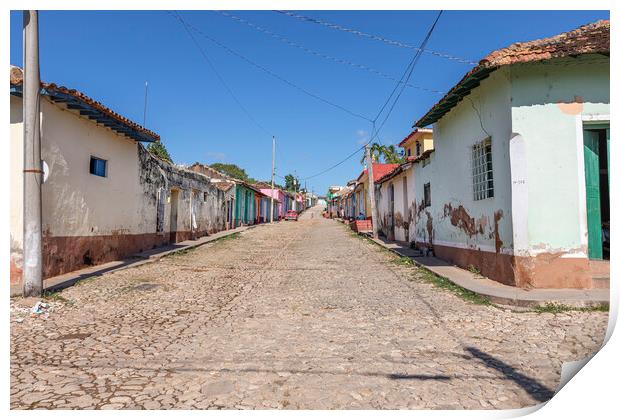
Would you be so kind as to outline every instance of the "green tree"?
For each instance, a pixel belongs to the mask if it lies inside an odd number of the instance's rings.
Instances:
[[[148,144],[146,148],[148,152],[162,160],[167,161],[165,162],[173,163],[172,159],[164,144],[160,141],[156,142],[152,142]]]
[[[210,165],[210,167],[228,176],[241,180],[250,182],[252,180],[247,174],[245,170],[234,164],[218,163],[214,163]]]
[[[370,151],[371,157],[374,162],[397,164],[404,163],[405,161],[404,154],[400,151],[393,145],[385,146],[378,143],[372,143],[370,147]],[[366,156],[365,152],[362,156],[360,163],[364,164],[366,160]]]
[[[384,163],[393,164],[400,164],[405,162],[404,153],[396,148],[393,144],[388,146],[383,146],[382,151]]]
[[[297,188],[299,188],[300,183],[298,178],[291,174],[289,174],[285,176],[285,184],[284,188],[289,191],[293,191]]]

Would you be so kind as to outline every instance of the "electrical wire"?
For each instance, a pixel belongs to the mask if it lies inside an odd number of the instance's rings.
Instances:
[[[301,179],[303,180],[307,180],[321,175],[333,169],[347,161],[358,153],[374,140],[378,136],[381,129],[391,114],[404,89],[404,84],[399,81],[388,97],[386,101],[380,109],[376,117],[371,122],[373,125],[373,132],[374,132],[366,143],[343,159],[337,163],[320,172]],[[425,38],[409,63],[403,75],[405,78],[404,82],[407,83],[412,74],[415,67],[419,60],[421,53],[428,42],[432,34],[443,11],[440,11],[435,20],[427,32]],[[376,121],[390,101],[395,92],[401,84],[402,85],[401,89],[394,100],[389,110],[378,129],[375,130],[375,125]]]
[[[275,78],[307,95],[349,114],[350,115],[364,120],[369,122],[372,120],[365,116],[350,110],[345,107],[335,103],[318,95],[313,93],[281,76],[261,65],[248,58],[242,54],[230,48],[206,34],[202,31],[189,23],[185,22],[188,28],[230,53]]]
[[[240,101],[218,71],[212,61],[190,31],[186,23],[180,15],[176,11],[173,13],[168,12],[181,23],[188,34],[209,66],[227,91],[237,104],[252,122],[264,132],[268,135],[273,135],[266,128],[257,121]]]
[[[444,53],[410,45],[400,41],[392,40],[382,36],[372,34],[349,28],[320,19],[301,15],[290,11],[274,10],[274,12],[288,16],[299,20],[316,24],[333,29],[349,33],[357,36],[382,42],[390,45],[419,51],[464,64],[477,65],[478,63],[474,61]]]
[[[356,63],[349,60],[343,59],[314,50],[289,39],[268,29],[262,27],[246,19],[237,16],[225,11],[214,10],[214,12],[246,25],[254,29],[259,32],[263,33],[288,45],[301,50],[309,54],[334,62],[370,72],[383,78],[394,81],[399,80],[394,77],[372,67],[365,65]],[[438,94],[445,94],[445,92],[434,89],[408,84],[407,87]]]

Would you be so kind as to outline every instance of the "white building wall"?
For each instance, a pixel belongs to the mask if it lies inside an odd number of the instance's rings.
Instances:
[[[501,68],[493,73],[439,121],[433,126],[434,148],[430,166],[424,167],[418,162],[414,167],[418,206],[423,197],[423,187],[426,181],[431,183],[431,207],[417,212],[416,241],[427,242],[432,232],[433,244],[452,247],[477,249],[483,251],[512,253],[511,192],[509,141],[511,137],[510,68]],[[473,145],[488,137],[492,137],[492,151],[494,186],[494,197],[477,201],[473,199],[471,156]]]

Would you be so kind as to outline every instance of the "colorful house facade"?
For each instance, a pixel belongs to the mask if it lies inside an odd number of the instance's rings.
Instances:
[[[413,168],[415,187],[415,241],[422,246],[430,246],[438,257],[463,267],[474,267],[486,276],[506,284],[526,288],[580,288],[609,287],[609,184],[610,104],[609,21],[601,21],[549,38],[516,44],[489,54],[415,124],[419,127],[433,126],[434,153],[415,162]]]

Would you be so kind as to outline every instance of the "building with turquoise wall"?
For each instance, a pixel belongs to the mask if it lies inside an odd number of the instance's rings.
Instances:
[[[467,268],[473,267],[486,276],[506,284],[527,288],[590,288],[608,285],[609,209],[609,126],[610,114],[609,21],[601,21],[555,37],[515,45],[493,52],[463,78],[447,95],[415,124],[421,127],[433,125],[434,151],[426,160],[413,163],[415,211],[410,231],[416,244],[432,248],[436,256]],[[424,202],[424,191],[428,192],[428,202]]]

